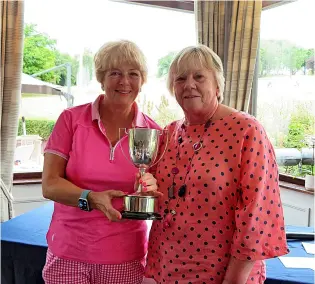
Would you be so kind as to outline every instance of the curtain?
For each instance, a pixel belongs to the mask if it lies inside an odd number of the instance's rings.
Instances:
[[[198,42],[208,46],[216,52],[222,60],[226,79],[223,103],[229,106],[242,111],[248,112],[250,108],[251,93],[256,61],[260,30],[260,21],[262,8],[262,4],[261,0],[251,1],[240,1],[236,0],[232,1],[201,1],[197,0],[195,4],[196,28],[197,28]]]
[[[19,110],[21,95],[21,81],[23,53],[24,9],[24,1],[19,1],[1,0],[0,4],[1,22],[0,26],[1,36],[1,49],[0,90],[1,94],[0,115],[1,143],[1,220],[2,222],[12,217],[12,200],[10,192],[12,191],[13,167],[14,155],[18,125]]]

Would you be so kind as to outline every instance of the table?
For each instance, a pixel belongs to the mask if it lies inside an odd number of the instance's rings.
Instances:
[[[43,280],[41,276],[41,272],[45,262],[46,252],[47,248],[46,235],[50,222],[53,209],[53,201],[43,206],[1,224],[1,229],[2,233],[1,238],[2,253],[1,274],[1,284],[44,284]],[[284,284],[303,283],[307,284],[314,283],[314,272],[309,269],[286,269],[278,258],[266,260],[267,272],[267,279],[265,284]],[[293,256],[314,257],[305,252],[300,241],[288,241],[290,252],[287,256]],[[286,231],[313,232],[314,228],[286,226]]]
[[[50,222],[53,210],[53,202],[49,202],[43,206],[19,216],[1,224],[1,284],[44,284],[41,274],[41,272],[45,263],[47,247],[46,235]]]
[[[283,283],[287,284],[300,283],[314,283],[314,271],[310,269],[290,269],[286,268],[278,258],[275,258],[266,260],[267,275],[267,279],[264,284],[278,284]],[[307,253],[304,249],[301,241],[289,240],[287,241],[290,253],[285,256],[294,257],[315,257]],[[286,232],[314,232],[314,228],[308,227],[300,227],[286,226]],[[309,241],[302,241],[305,242],[311,242]]]

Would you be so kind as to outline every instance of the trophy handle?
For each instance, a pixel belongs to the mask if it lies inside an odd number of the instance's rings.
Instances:
[[[166,141],[163,153],[162,154],[158,160],[151,165],[149,166],[152,167],[156,165],[156,164],[160,162],[164,155],[167,149],[168,143],[169,142],[168,131],[169,130],[165,129],[163,130],[159,130],[159,135],[163,135],[163,132],[166,132]]]
[[[128,132],[126,128],[119,128],[119,139],[120,143],[119,141],[120,147],[124,157],[132,164],[133,164],[131,160],[130,161],[130,157],[128,158],[126,154],[124,152],[122,145],[122,140],[120,140],[124,137],[121,137],[120,132],[121,134],[121,129],[125,130],[124,131],[124,135],[125,133],[128,137]]]
[[[166,140],[165,147],[163,153],[157,161],[150,165],[150,168],[157,164],[163,157],[167,149],[169,139],[168,134],[168,130],[164,129],[166,130],[158,130],[160,136],[163,135],[163,132],[166,132]],[[140,176],[142,177],[146,172],[146,168],[143,167],[139,167]],[[142,184],[139,184],[138,188],[136,192],[139,193],[143,192],[142,188],[143,190]]]

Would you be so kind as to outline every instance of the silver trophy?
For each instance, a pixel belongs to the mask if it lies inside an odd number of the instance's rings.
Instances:
[[[164,132],[156,129],[142,128],[132,128],[124,132],[128,135],[129,149],[129,159],[125,154],[122,147],[121,148],[124,155],[128,160],[132,162],[135,167],[139,168],[140,175],[143,176],[147,169],[157,164],[164,154],[161,155],[158,161],[156,161],[160,143],[160,138],[163,133]],[[136,192],[132,194],[124,196],[124,204],[125,208],[121,216],[126,219],[147,220],[160,220],[162,219],[161,215],[155,212],[155,209],[157,197],[148,195],[143,193],[141,183]],[[165,150],[166,150],[167,143],[166,141]]]

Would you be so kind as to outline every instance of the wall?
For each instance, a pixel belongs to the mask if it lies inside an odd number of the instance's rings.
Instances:
[[[314,195],[302,192],[300,192],[285,188],[281,187],[281,198],[283,206],[285,219],[285,225],[304,226],[309,226],[314,227]]]
[[[47,200],[43,198],[42,193],[41,184],[30,184],[28,185],[15,185],[14,184],[12,193],[14,198],[13,209],[14,207],[14,215],[17,216],[22,214],[26,212],[41,206],[46,203],[47,203]]]

